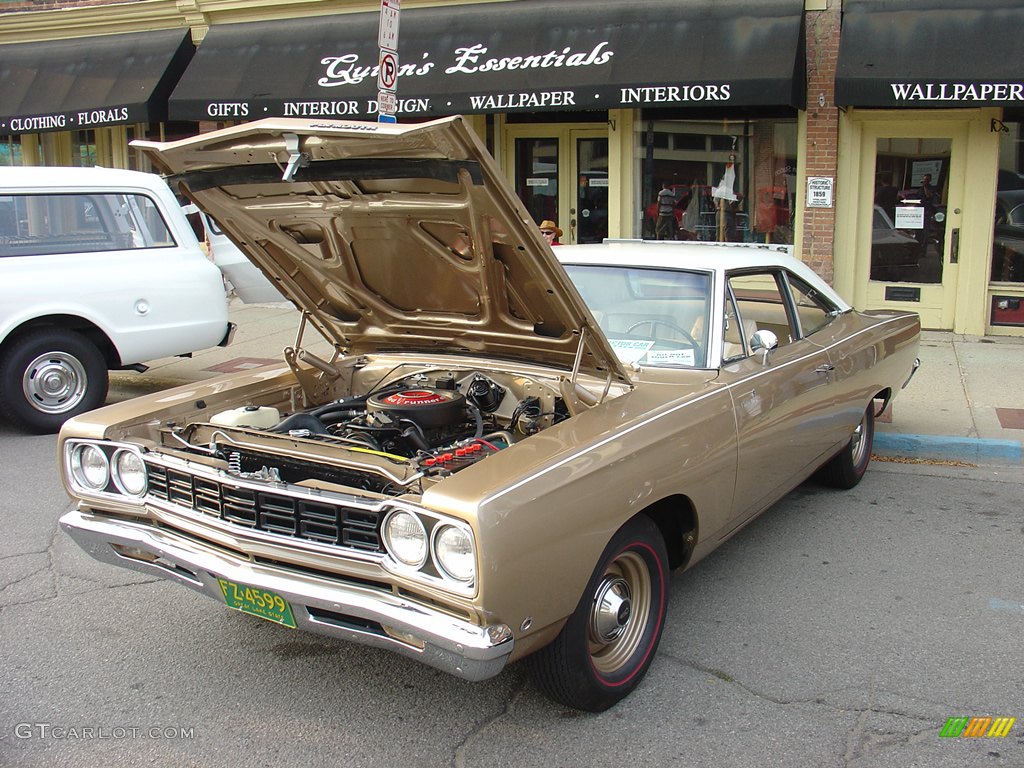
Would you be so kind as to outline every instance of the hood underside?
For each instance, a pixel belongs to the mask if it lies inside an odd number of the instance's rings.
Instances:
[[[578,371],[626,383],[628,377],[554,254],[474,133],[457,117],[416,125],[274,119],[254,122],[171,143],[135,142],[169,178],[172,188],[195,200],[278,286],[343,351],[350,354],[403,351],[485,355]]]

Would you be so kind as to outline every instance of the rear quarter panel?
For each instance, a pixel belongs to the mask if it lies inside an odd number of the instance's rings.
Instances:
[[[920,329],[919,317],[913,313],[891,312],[862,313],[850,312],[841,316],[827,328],[812,337],[819,343],[827,344],[834,369],[834,397],[843,431],[838,437],[839,446],[844,444],[873,398],[886,391],[894,398],[909,377],[918,354]]]

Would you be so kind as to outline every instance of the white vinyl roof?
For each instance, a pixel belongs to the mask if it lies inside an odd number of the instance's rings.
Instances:
[[[582,264],[643,267],[663,269],[690,269],[723,273],[734,270],[775,266],[785,268],[832,301],[842,312],[853,308],[807,265],[790,255],[791,246],[756,244],[734,244],[702,242],[622,240],[609,240],[599,244],[557,246],[553,249],[559,261],[565,264]]]

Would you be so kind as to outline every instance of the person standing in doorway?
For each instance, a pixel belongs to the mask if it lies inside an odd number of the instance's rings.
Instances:
[[[918,192],[920,196],[922,204],[924,208],[926,221],[934,215],[936,207],[940,201],[939,194],[932,185],[932,176],[929,172],[922,175],[921,186]]]
[[[562,245],[559,240],[563,233],[561,229],[551,220],[544,220],[539,224],[539,228],[545,240],[549,245],[554,246]]]
[[[658,213],[655,232],[657,240],[675,240],[678,226],[675,216],[675,194],[668,181],[665,181],[657,197]]]
[[[942,225],[935,222],[935,216],[940,200],[939,192],[932,186],[932,174],[926,172],[921,179],[921,186],[917,191],[923,208],[924,228],[918,232],[918,238],[921,245],[922,256],[926,255],[930,240],[936,242],[939,255],[942,251],[942,238],[940,234],[944,234]]]

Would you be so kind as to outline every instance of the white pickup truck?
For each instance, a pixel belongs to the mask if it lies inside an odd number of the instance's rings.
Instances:
[[[229,343],[232,331],[221,273],[204,254],[173,193],[158,175],[131,171],[99,168],[16,167],[0,169],[0,414],[26,430],[55,432],[67,418],[104,404],[110,369],[144,369],[143,362]]]

